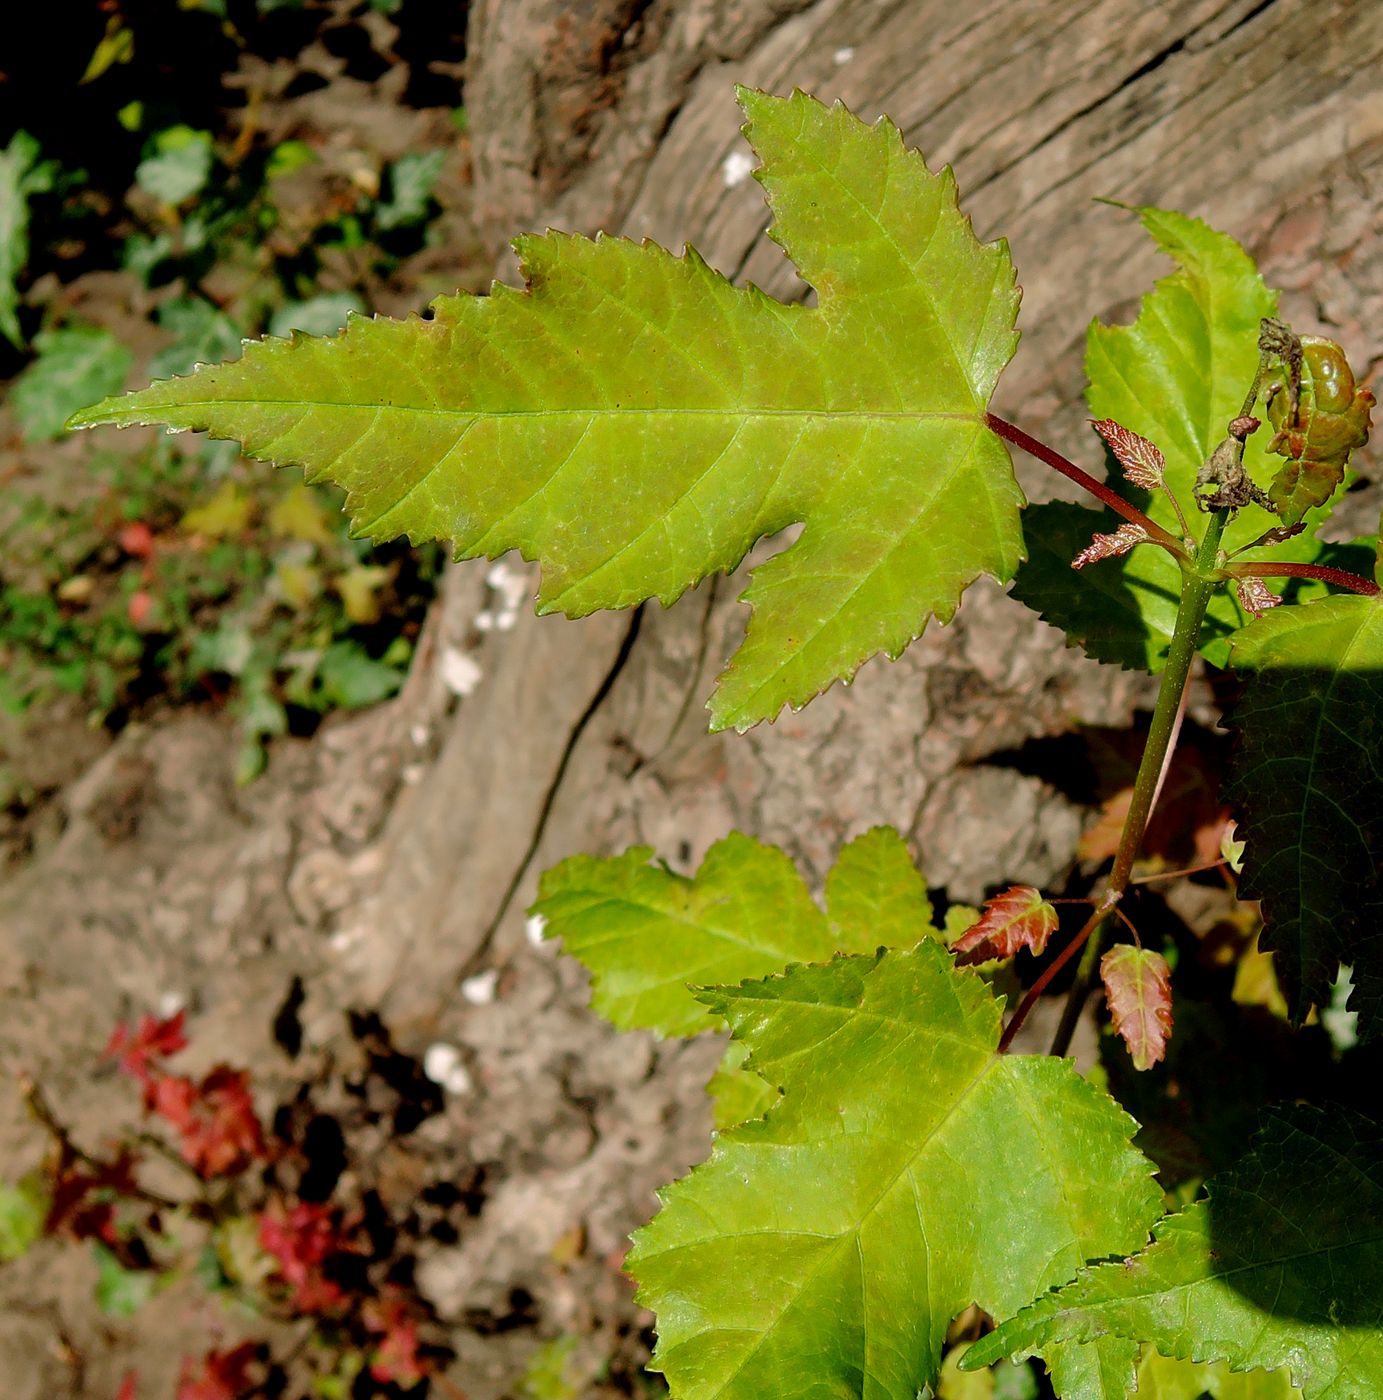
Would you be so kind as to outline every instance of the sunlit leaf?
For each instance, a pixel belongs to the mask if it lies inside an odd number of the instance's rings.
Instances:
[[[1086,350],[1087,402],[1093,419],[1111,421],[1157,447],[1166,459],[1161,475],[1199,531],[1193,492],[1196,475],[1238,415],[1257,371],[1260,318],[1276,313],[1277,296],[1262,281],[1251,259],[1234,240],[1192,217],[1146,207],[1139,211],[1144,227],[1179,266],[1143,299],[1132,326],[1091,325]],[[1181,577],[1176,561],[1162,549],[1141,549],[1084,571],[1077,587],[1070,585],[1069,560],[1098,531],[1108,532],[1116,521],[1106,512],[1058,503],[1034,508],[1025,525],[1033,557],[1019,572],[1012,592],[1094,657],[1130,668],[1157,670],[1164,664],[1175,620]],[[1213,595],[1200,641],[1201,653],[1218,666],[1228,662],[1228,637],[1248,619],[1234,596],[1222,589]],[[1223,541],[1229,551],[1251,542],[1279,520],[1259,507],[1246,507],[1230,523]],[[1314,561],[1325,547],[1310,533],[1327,512],[1319,507],[1306,515],[1309,531],[1284,545],[1260,551],[1261,557]],[[1265,427],[1249,439],[1244,465],[1261,486],[1267,484],[1281,463],[1266,453],[1271,430]],[[1166,493],[1153,491],[1138,503],[1154,520],[1179,537],[1182,529]]]
[[[242,358],[86,411],[73,424],[160,422],[238,439],[257,459],[306,463],[309,475],[343,484],[357,530],[375,537],[452,538],[463,557],[517,549],[544,563],[539,609],[578,615],[656,598],[669,603],[705,575],[735,567],[758,538],[804,520],[802,537],[754,573],[749,630],[711,702],[714,727],[745,727],[806,701],[880,651],[896,657],[933,617],[949,619],[964,588],[983,573],[1007,579],[1020,556],[1019,494],[1004,445],[984,422],[988,397],[1015,344],[1016,285],[1005,246],[979,244],[958,208],[950,171],[932,175],[886,119],[871,127],[799,93],[787,99],[742,92],[779,239],[818,294],[817,307],[779,305],[754,288],[735,289],[691,251],[678,258],[653,245],[552,234],[516,241],[528,287],[440,298],[430,320],[353,320],[338,339],[253,343]]]
[[[938,1379],[949,1322],[972,1301],[1001,1317],[1074,1273],[1086,1259],[1140,1247],[1161,1207],[1148,1162],[1128,1145],[1134,1123],[1064,1060],[996,1053],[1001,1008],[981,979],[956,968],[940,943],[926,939],[914,948],[792,969],[784,976],[704,993],[704,1002],[750,1049],[749,1067],[784,1093],[764,1117],[721,1133],[709,1161],[663,1192],[663,1211],[637,1235],[626,1265],[640,1283],[640,1299],[658,1313],[656,1365],[682,1400],[851,1395],[870,1400],[911,1400]]]
[[[870,952],[888,943],[908,946],[932,934],[925,886],[896,833],[880,827],[846,846],[827,883],[828,913],[818,907],[791,861],[781,851],[735,833],[712,846],[694,880],[651,864],[652,850],[640,847],[613,858],[572,857],[544,874],[533,911],[545,917],[547,937],[562,937],[565,949],[592,971],[594,1009],[620,1027],[651,1029],[665,1035],[692,1035],[720,1024],[690,987],[738,981],[783,970],[789,963],[823,961],[839,951]]]
[[[959,964],[964,965],[1013,956],[1022,948],[1036,955],[1042,952],[1050,935],[1058,926],[1058,916],[1053,906],[1047,903],[1037,889],[1026,886],[1015,886],[987,900],[980,918],[951,944],[952,951],[959,955]]]

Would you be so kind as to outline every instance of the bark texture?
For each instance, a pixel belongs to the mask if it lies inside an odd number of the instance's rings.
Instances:
[[[125,737],[71,795],[65,831],[3,895],[5,1035],[72,1114],[98,1125],[111,1115],[88,1067],[114,1019],[152,984],[194,1003],[215,1058],[254,1059],[285,966],[306,978],[308,1043],[330,1044],[345,1006],[378,1007],[402,1044],[455,1041],[474,1070],[475,1094],[449,1108],[446,1123],[501,1183],[468,1237],[419,1264],[440,1310],[458,1318],[523,1277],[559,1325],[583,1307],[584,1274],[543,1272],[554,1242],[579,1223],[595,1260],[653,1209],[651,1189],[704,1151],[705,1115],[696,1092],[716,1049],[614,1037],[583,1012],[579,976],[526,938],[524,914],[541,868],[568,854],[647,841],[683,870],[733,826],[782,845],[819,881],[843,840],[880,821],[906,832],[932,883],[967,901],[1000,880],[1050,886],[1070,868],[1083,813],[1006,757],[1030,740],[1084,723],[1124,724],[1151,695],[1146,679],[1094,666],[995,587],[975,586],[953,626],[930,630],[896,665],[877,660],[801,712],[740,736],[707,737],[702,704],[742,617],[739,577],[705,585],[674,608],[570,621],[511,613],[512,577],[476,563],[451,570],[405,693],[376,712],[331,723],[314,744],[284,749],[263,784],[244,792],[205,783],[214,737],[202,719]],[[1094,197],[1187,209],[1238,235],[1287,294],[1284,312],[1303,331],[1327,329],[1369,373],[1380,356],[1383,6],[1282,0],[973,0],[479,0],[472,8],[467,84],[479,223],[506,275],[505,237],[543,224],[694,244],[716,268],[790,299],[804,290],[765,231],[765,207],[744,169],[734,82],[840,98],[866,119],[887,111],[935,166],[950,161],[980,237],[1008,235],[1024,288],[1023,341],[995,407],[1088,463],[1100,460],[1081,410],[1080,346],[1089,319],[1131,316],[1137,292],[1167,269],[1128,215]],[[505,1371],[504,1339],[477,1340],[454,1374],[472,1396]],[[1056,478],[1018,464],[1033,499],[1062,494]],[[456,655],[480,666],[479,684],[458,697]],[[0,1149],[30,1140],[11,1115]]]

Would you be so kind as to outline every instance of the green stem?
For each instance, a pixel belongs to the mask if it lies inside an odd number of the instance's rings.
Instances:
[[[1172,737],[1208,603],[1215,590],[1221,539],[1230,511],[1213,512],[1193,565],[1183,570],[1177,619],[1133,793],[1106,889],[1096,909],[1098,920],[1090,933],[1052,1045],[1053,1055],[1065,1055],[1081,1012],[1096,979],[1105,919],[1127,890],[1134,862],[1141,846]]]

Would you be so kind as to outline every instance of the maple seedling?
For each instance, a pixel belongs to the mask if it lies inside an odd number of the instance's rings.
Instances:
[[[802,533],[751,574],[748,629],[709,699],[712,727],[743,729],[805,704],[879,652],[894,658],[933,621],[948,622],[970,583],[988,574],[1097,661],[1160,673],[1159,689],[1118,845],[1081,929],[1063,939],[1051,901],[1026,885],[936,920],[925,882],[898,833],[879,827],[845,845],[818,901],[784,854],[736,834],[714,846],[693,878],[651,864],[651,850],[570,859],[544,874],[535,911],[592,974],[594,1007],[619,1027],[677,1036],[728,1030],[730,1046],[711,1084],[718,1133],[709,1159],[667,1190],[627,1260],[659,1328],[654,1365],[684,1400],[840,1395],[909,1400],[938,1386],[955,1319],[975,1303],[1000,1325],[961,1360],[964,1369],[1038,1354],[1060,1397],[1123,1397],[1143,1383],[1220,1391],[1222,1370],[1277,1369],[1310,1400],[1383,1395],[1383,1282],[1369,1258],[1383,1177],[1378,1126],[1350,1110],[1294,1107],[1271,1114],[1237,1166],[1211,1178],[1208,1197],[1166,1216],[1154,1169],[1183,1185],[1174,1155],[1151,1161],[1160,1111],[1181,1135],[1186,1078],[1171,1079],[1172,966],[1159,951],[1106,938],[1129,923],[1121,908],[1177,736],[1193,662],[1232,668],[1242,685],[1227,792],[1244,845],[1238,895],[1258,902],[1291,1023],[1330,1003],[1345,965],[1360,1040],[1382,1029],[1383,620],[1374,539],[1332,546],[1318,532],[1369,432],[1371,403],[1337,345],[1293,332],[1246,252],[1196,218],[1147,207],[1136,213],[1176,268],[1148,294],[1130,326],[1091,325],[1086,350],[1089,416],[1123,477],[1117,488],[989,410],[991,392],[1017,345],[1018,286],[1006,244],[976,239],[947,169],[933,173],[886,119],[868,127],[838,105],[740,90],[776,239],[817,294],[810,308],[730,284],[694,252],[555,232],[516,240],[525,286],[437,299],[430,319],[353,318],[340,336],[253,342],[239,359],[105,401],[75,416],[74,425],[159,423],[238,441],[247,455],[340,484],[358,534],[453,540],[458,558],[518,552],[542,564],[538,609],[572,615],[674,599],[706,576],[736,568],[756,541],[798,522]],[[1110,1091],[1081,1077],[1064,1057],[1083,1005],[1098,982],[1137,1075],[1110,1061]],[[1022,1022],[1059,972],[1080,958],[1049,1056],[1007,1053]],[[1010,446],[1057,470],[1097,502],[1027,505],[1013,473]],[[992,962],[1055,948],[1008,1022]],[[1207,1365],[1173,1380],[1161,1363],[1190,1356]],[[1152,1117],[1138,1148],[1126,1103]],[[1218,1165],[1211,1133],[1199,1172]]]

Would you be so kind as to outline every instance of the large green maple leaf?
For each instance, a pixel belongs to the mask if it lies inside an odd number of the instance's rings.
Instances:
[[[679,258],[652,244],[551,234],[516,240],[527,288],[439,298],[429,320],[353,320],[338,338],[255,342],[237,362],[199,370],[78,414],[73,426],[158,422],[239,440],[253,458],[305,465],[309,477],[341,483],[358,534],[453,539],[459,558],[518,550],[544,564],[538,608],[575,616],[657,597],[667,604],[708,573],[735,568],[757,538],[805,521],[802,537],[756,571],[745,597],[755,608],[745,641],[722,676],[711,706],[713,727],[745,727],[807,700],[881,650],[895,658],[933,617],[950,619],[963,589],[983,573],[1007,580],[1021,558],[1020,497],[1005,446],[985,424],[986,402],[1016,343],[1017,288],[1006,244],[980,244],[958,209],[950,170],[932,174],[886,119],[872,126],[798,92],[786,99],[740,91],[778,239],[819,296],[816,308],[780,304],[753,287],[736,289],[690,249]]]
[[[703,993],[705,1003],[750,1050],[749,1066],[783,1094],[763,1117],[720,1134],[710,1160],[664,1192],[662,1212],[638,1234],[626,1264],[640,1283],[640,1299],[656,1311],[659,1340],[654,1363],[684,1400],[848,1396],[858,1400],[910,1400],[937,1382],[948,1324],[972,1301],[1005,1317],[1090,1259],[1139,1248],[1161,1207],[1150,1163],[1129,1145],[1134,1122],[1064,1059],[996,1054],[1001,1007],[977,974],[957,969],[943,946],[926,939],[915,947],[791,970],[779,977]]]
[[[1240,810],[1240,832],[1246,842],[1240,895],[1263,901],[1265,927],[1260,946],[1271,950],[1296,1020],[1303,1019],[1312,1003],[1327,1004],[1341,961],[1354,969],[1350,1008],[1359,1012],[1359,1035],[1365,1039],[1383,1033],[1383,599],[1350,595],[1274,610],[1235,636],[1231,665],[1245,677],[1245,691],[1228,720],[1238,737],[1225,796]]]
[[[1087,402],[1092,418],[1114,420],[1156,444],[1165,455],[1165,478],[1198,530],[1193,491],[1196,475],[1238,414],[1257,369],[1260,318],[1275,314],[1278,295],[1265,286],[1253,262],[1236,241],[1192,216],[1145,207],[1139,211],[1144,227],[1178,267],[1143,298],[1136,321],[1126,326],[1090,325],[1086,350]],[[1181,578],[1176,561],[1162,549],[1142,548],[1087,568],[1074,587],[1070,560],[1097,532],[1114,528],[1108,513],[1063,502],[1032,507],[1027,530],[1034,554],[1016,576],[1013,593],[1098,659],[1137,669],[1158,670],[1164,665],[1177,614]],[[1229,590],[1219,590],[1210,602],[1200,641],[1201,652],[1216,665],[1227,664],[1230,635],[1248,619]],[[1223,542],[1229,551],[1254,540],[1276,521],[1257,506],[1241,509],[1227,527]],[[1265,453],[1268,429],[1250,437],[1244,461],[1250,475],[1266,486],[1282,463]],[[1141,508],[1175,535],[1182,531],[1164,492],[1136,493],[1120,479],[1120,494],[1138,495]],[[1272,550],[1270,557],[1312,562],[1325,547],[1308,533]],[[1313,529],[1329,511],[1320,507],[1306,516]]]
[[[593,974],[593,1008],[621,1029],[648,1029],[667,1036],[694,1035],[721,1025],[690,988],[737,981],[781,971],[793,962],[825,961],[838,952],[872,952],[881,946],[908,946],[933,933],[927,887],[895,830],[878,826],[847,844],[826,881],[827,913],[817,905],[792,861],[780,850],[736,832],[712,845],[695,877],[689,879],[652,863],[652,848],[636,847],[610,859],[577,855],[544,872],[533,912],[544,916],[547,936],[557,938]]]
[[[1271,1110],[1249,1153],[1234,1170],[1212,1180],[1209,1197],[1166,1219],[1156,1228],[1152,1245],[1131,1258],[1086,1269],[1077,1280],[1039,1300],[972,1347],[960,1363],[966,1370],[988,1365],[1002,1356],[1024,1356],[1055,1342],[1082,1343],[1118,1338],[1145,1340],[1169,1355],[1200,1361],[1226,1361],[1234,1368],[1286,1369],[1307,1400],[1358,1400],[1383,1394],[1383,1274],[1376,1265],[1383,1232],[1383,1128],[1353,1112],[1298,1106]]]

